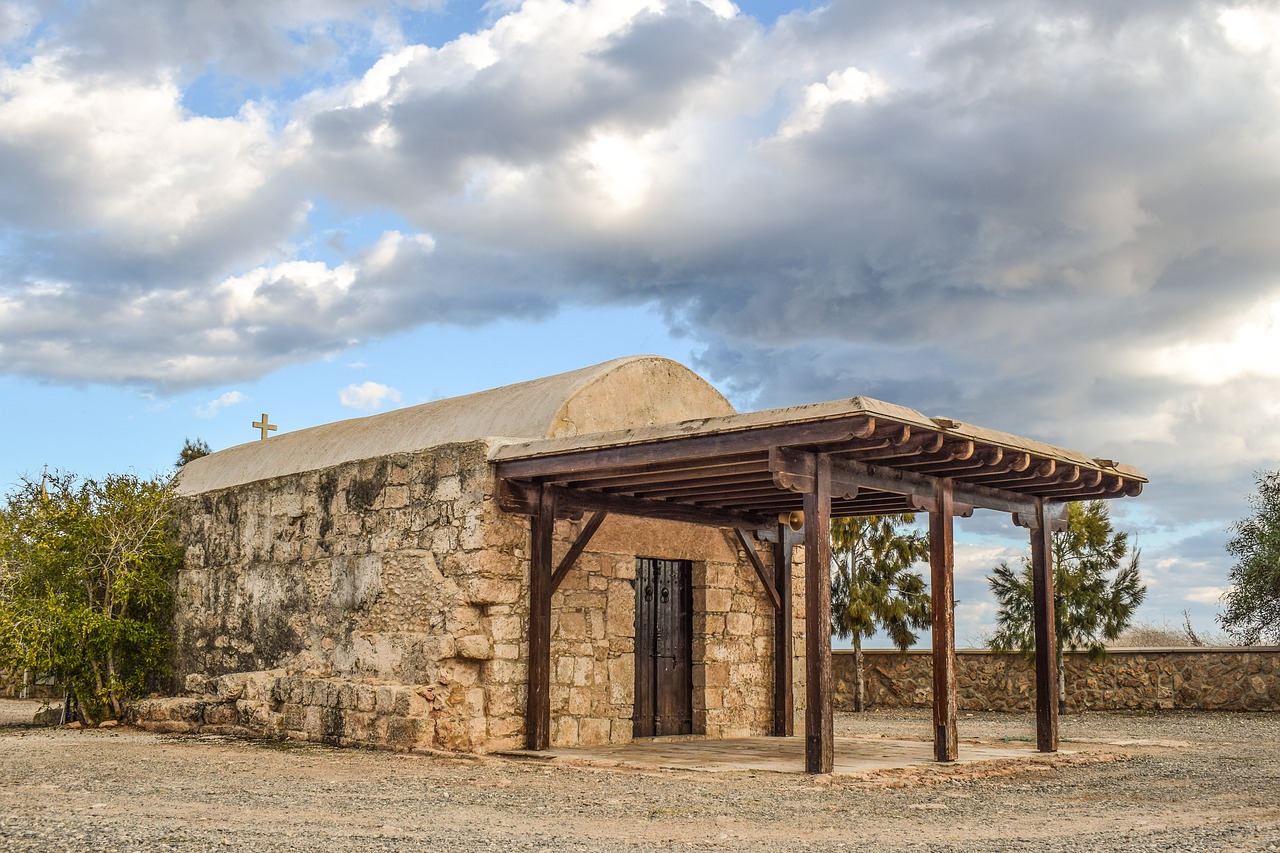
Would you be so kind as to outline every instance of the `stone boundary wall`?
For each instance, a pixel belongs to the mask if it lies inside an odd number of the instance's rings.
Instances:
[[[1179,709],[1249,711],[1280,710],[1280,647],[1230,647],[1226,648],[1163,648],[1112,650],[1103,661],[1091,661],[1085,653],[1068,653],[1064,660],[1066,711],[1115,709]],[[1017,653],[999,653],[986,650],[956,650],[957,707],[964,710],[1024,711],[1034,708],[1034,665]],[[898,708],[928,706],[932,701],[932,660],[930,651],[864,650],[865,699],[868,708]],[[853,651],[835,650],[832,657],[836,708],[852,709],[854,692]]]

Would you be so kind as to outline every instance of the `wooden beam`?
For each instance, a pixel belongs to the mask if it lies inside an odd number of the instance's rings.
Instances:
[[[760,515],[652,500],[549,487],[556,495],[557,505],[563,504],[569,508],[592,512],[601,510],[616,514],[627,515],[719,527],[735,527],[742,526],[752,529],[769,525],[772,519]]]
[[[806,642],[806,772],[815,774],[832,772],[834,763],[834,733],[833,729],[830,592],[831,568],[830,548],[831,460],[820,453],[814,460],[813,490],[804,494],[805,528]]]
[[[772,447],[783,445],[801,446],[845,443],[853,439],[870,437],[875,431],[875,419],[868,415],[856,415],[831,420],[785,424],[742,431],[668,439],[634,445],[574,451],[497,461],[497,476],[508,479],[567,478],[577,473],[595,477],[601,469],[624,469],[657,463],[666,464],[706,460],[729,454],[766,452]]]
[[[1052,522],[1042,501],[1038,501],[1036,518],[1037,524],[1030,534],[1032,558],[1033,582],[1037,736],[1037,746],[1040,752],[1056,752],[1058,748],[1058,684],[1054,594],[1052,535]]]
[[[556,480],[555,484],[573,488],[608,490],[622,490],[631,485],[641,484],[695,481],[702,478],[735,473],[747,473],[767,470],[765,454],[760,453],[731,455],[684,465],[657,464],[635,468],[626,468],[619,472],[604,471],[585,474],[579,477]]]
[[[926,474],[904,471],[882,466],[874,466],[848,459],[831,459],[832,490],[837,494],[856,493],[857,489],[864,488],[898,494],[919,496],[923,503],[934,498],[934,485],[939,478]],[[1009,512],[1029,513],[1034,511],[1035,499],[1030,496],[969,483],[953,482],[953,492],[955,500],[966,505]],[[770,456],[770,468],[773,473],[775,484],[781,488],[802,491],[812,483],[811,463],[804,460],[806,454],[787,448],[777,448]]]
[[[546,486],[518,481],[499,480],[498,502],[504,511],[522,514],[535,514],[534,497],[540,488],[551,491],[555,496],[556,511],[562,516],[600,511],[622,515],[636,516],[726,528],[742,526],[751,529],[769,526],[774,520],[764,515],[652,500],[551,486]]]
[[[681,483],[667,483],[650,485],[633,485],[623,489],[608,489],[606,493],[625,493],[652,499],[671,499],[678,500],[704,496],[711,496],[749,490],[763,489],[774,490],[771,477],[768,471],[759,469],[747,474],[738,474],[694,480]]]
[[[532,750],[545,750],[549,745],[550,721],[550,701],[549,697],[552,571],[552,544],[556,509],[554,493],[548,489],[540,489],[537,514],[530,516],[531,536],[529,570],[529,644],[526,718],[526,747]]]
[[[734,530],[740,543],[755,571],[765,591],[766,596],[776,612],[780,606],[780,598],[775,586],[774,579],[764,566],[748,537],[742,528],[735,527]]]
[[[575,564],[578,558],[585,549],[607,515],[606,511],[596,511],[588,521],[554,571],[551,581],[551,592],[554,593],[559,587],[564,578]]]
[[[860,461],[872,462],[881,460],[910,458],[924,454],[933,454],[939,452],[945,443],[946,437],[940,433],[927,432],[909,436],[909,440],[897,445],[891,445],[891,449],[884,452],[859,453],[858,457]]]
[[[942,479],[937,481],[935,489],[935,510],[930,512],[930,555],[932,612],[933,713],[935,758],[944,762],[955,761],[957,757],[957,711],[954,636],[954,555],[953,524],[954,506],[952,480]]]
[[[790,737],[794,735],[793,665],[794,653],[792,577],[793,551],[798,536],[786,524],[779,524],[777,530],[777,540],[773,545],[774,584],[779,603],[774,613],[774,678],[772,735],[779,737]]]

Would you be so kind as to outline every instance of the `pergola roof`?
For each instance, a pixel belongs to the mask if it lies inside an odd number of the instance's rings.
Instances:
[[[497,501],[504,510],[530,516],[529,625],[529,688],[526,711],[526,742],[532,750],[549,745],[552,595],[609,512],[733,528],[774,612],[774,735],[791,735],[793,728],[791,669],[793,635],[791,577],[792,513],[802,512],[805,570],[806,770],[829,773],[833,763],[832,682],[830,659],[830,521],[833,516],[881,515],[920,510],[929,512],[934,698],[935,756],[945,762],[956,758],[956,700],[954,646],[954,557],[952,519],[980,507],[1013,513],[1015,522],[1031,529],[1036,667],[1037,745],[1044,752],[1058,749],[1051,534],[1067,501],[1138,495],[1147,479],[1134,468],[1039,442],[861,397],[826,403],[505,444],[491,451],[497,477]],[[555,519],[593,513],[558,563],[552,560]],[[746,531],[774,529],[773,567],[762,562]]]
[[[831,513],[837,517],[928,510],[936,479],[952,479],[957,503],[1018,513],[1032,512],[1035,499],[1059,502],[1138,495],[1147,479],[1135,468],[1021,437],[943,418],[930,418],[917,411],[862,396],[844,400],[689,421],[674,424],[508,444],[492,453],[500,481],[505,484],[504,505],[513,511],[529,511],[532,495],[522,484],[553,486],[561,512],[602,510],[731,526],[753,526],[801,508],[804,493],[811,488],[813,454],[826,454],[832,463],[834,491]]]

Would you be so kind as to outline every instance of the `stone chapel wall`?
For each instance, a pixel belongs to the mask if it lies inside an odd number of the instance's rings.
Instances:
[[[141,725],[168,731],[291,737],[337,744],[411,750],[487,751],[523,747],[527,668],[528,520],[497,508],[488,442],[475,441],[276,478],[187,498],[181,532],[188,554],[178,580],[173,664],[176,698],[143,700],[133,714]],[[694,568],[694,730],[716,738],[766,733],[771,719],[772,611],[732,534],[709,528],[613,516],[608,518],[553,598],[551,702],[553,744],[569,745],[630,741],[634,692],[634,584],[636,556],[692,560]],[[796,574],[797,707],[803,709],[803,579]],[[556,555],[565,553],[584,522],[558,521],[555,529]]]
[[[215,727],[246,734],[284,735],[341,744],[474,751],[520,740],[524,699],[523,603],[527,597],[527,524],[500,511],[493,501],[487,442],[478,441],[370,460],[263,481],[188,498],[181,531],[188,553],[178,581],[173,669],[176,679],[189,695],[187,704],[141,703],[138,717],[159,716],[169,730]]]

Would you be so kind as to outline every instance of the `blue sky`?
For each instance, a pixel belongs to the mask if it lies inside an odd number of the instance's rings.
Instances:
[[[1278,466],[1280,275],[1280,18],[1272,4],[1051,2],[731,3],[726,0],[456,3],[442,0],[137,4],[0,0],[0,485],[51,466],[87,474],[166,471],[188,435],[222,448],[254,438],[250,424],[265,410],[283,431],[514,382],[630,354],[653,352],[690,364],[745,410],[864,394],[1135,464],[1153,479],[1141,498],[1116,504],[1116,520],[1138,538],[1151,594],[1139,619],[1211,629],[1230,563],[1221,550],[1229,523],[1244,514],[1254,471]],[[983,578],[991,564],[1020,554],[1024,541],[1004,518],[978,515],[958,526],[959,641],[978,640],[995,615]]]

